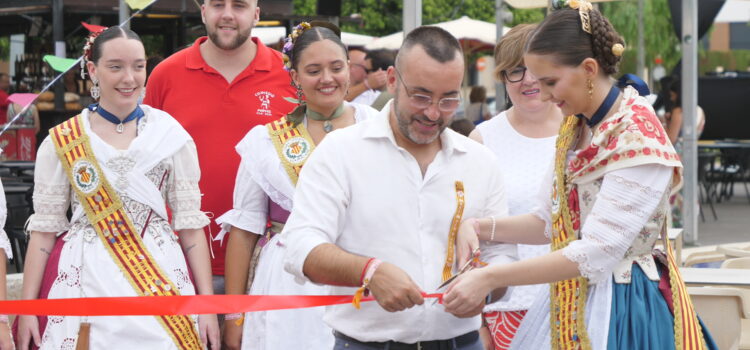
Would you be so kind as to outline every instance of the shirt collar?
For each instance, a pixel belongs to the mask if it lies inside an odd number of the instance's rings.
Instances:
[[[273,56],[262,42],[256,37],[252,37],[251,39],[257,46],[256,56],[255,57],[245,70],[246,71],[250,69],[261,71],[270,71],[272,67],[272,62]],[[201,69],[209,71],[216,71],[208,65],[202,56],[200,50],[200,45],[206,41],[208,37],[204,36],[198,38],[191,47],[188,48],[186,59],[186,67],[189,69]]]
[[[394,133],[389,122],[391,109],[394,103],[395,99],[393,99],[388,102],[378,114],[374,123],[368,127],[364,134],[364,138],[375,138],[388,139],[394,146],[399,147],[396,143]],[[467,151],[464,142],[460,139],[462,136],[449,128],[446,128],[440,135],[442,147],[440,151],[450,154],[457,152],[465,153]]]

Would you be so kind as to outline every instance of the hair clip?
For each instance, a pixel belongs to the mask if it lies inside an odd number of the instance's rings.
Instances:
[[[573,9],[577,9],[578,10],[582,25],[582,29],[587,33],[592,34],[591,26],[590,21],[590,16],[589,12],[593,9],[593,5],[589,2],[585,0],[568,0],[568,6]]]

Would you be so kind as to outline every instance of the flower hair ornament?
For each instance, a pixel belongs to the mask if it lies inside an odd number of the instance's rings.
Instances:
[[[287,37],[284,42],[284,45],[282,49],[282,55],[283,59],[284,67],[286,71],[290,71],[292,69],[291,64],[291,60],[290,56],[297,38],[303,34],[308,29],[312,28],[311,24],[307,22],[302,22],[293,28],[292,32]]]
[[[86,65],[91,59],[91,49],[96,38],[103,32],[107,29],[106,27],[96,31],[93,31],[87,36],[85,44],[83,48],[83,57],[80,64],[81,68],[81,78],[85,80],[86,78]]]
[[[587,33],[592,34],[591,26],[590,21],[590,16],[589,12],[593,9],[593,5],[589,2],[585,0],[568,0],[567,4],[570,8],[578,10],[582,25],[582,29]]]

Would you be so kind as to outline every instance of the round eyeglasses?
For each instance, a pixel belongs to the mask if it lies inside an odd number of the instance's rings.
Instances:
[[[404,82],[398,69],[395,69],[398,79],[405,88],[405,91],[410,100],[411,106],[417,109],[428,109],[433,103],[432,97],[420,94],[408,92],[410,89],[408,85]],[[442,98],[437,101],[438,109],[443,112],[454,112],[459,106],[461,101],[460,97],[448,97],[446,98]]]

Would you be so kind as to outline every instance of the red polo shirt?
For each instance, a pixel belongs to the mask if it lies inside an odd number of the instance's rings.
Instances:
[[[199,158],[201,171],[200,189],[203,193],[202,210],[209,213],[213,219],[232,209],[233,191],[240,158],[233,148],[254,126],[268,123],[290,112],[295,106],[282,98],[295,96],[295,89],[291,86],[289,74],[283,68],[283,61],[280,53],[267,47],[256,38],[252,38],[258,47],[256,56],[246,69],[230,83],[213,68],[208,65],[201,56],[199,45],[205,41],[207,37],[201,37],[191,46],[172,55],[158,65],[149,76],[144,104],[166,111],[182,124],[195,141]],[[212,270],[214,275],[224,275],[225,245],[210,240],[214,255],[212,259]],[[206,233],[216,235],[220,229],[213,221]]]

